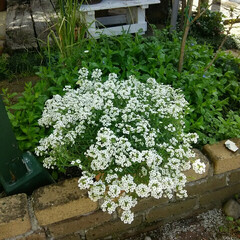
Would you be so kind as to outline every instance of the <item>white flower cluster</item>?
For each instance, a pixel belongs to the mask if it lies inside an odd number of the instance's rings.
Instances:
[[[203,174],[205,171],[206,167],[205,163],[200,161],[200,159],[197,159],[197,161],[196,159],[192,165],[194,171],[199,174]]]
[[[182,93],[168,85],[163,85],[150,78],[146,83],[142,83],[132,76],[128,80],[120,81],[114,73],[110,74],[106,80],[101,79],[102,73],[100,69],[94,70],[89,81],[88,77],[89,73],[87,69],[83,68],[79,70],[79,86],[76,90],[66,86],[64,96],[56,95],[46,103],[42,118],[38,121],[41,126],[49,127],[53,130],[49,136],[41,140],[39,145],[36,149],[36,154],[44,157],[44,166],[48,168],[61,167],[72,165],[82,169],[82,176],[79,180],[79,188],[88,190],[89,197],[94,201],[103,199],[102,210],[112,214],[118,207],[122,211],[121,218],[124,223],[131,223],[134,218],[131,208],[135,207],[139,198],[153,197],[158,199],[162,197],[172,198],[174,193],[181,197],[188,196],[185,189],[186,177],[182,172],[191,168],[190,158],[194,156],[190,144],[197,141],[197,134],[184,133],[184,120],[187,103]],[[197,160],[193,165],[193,169],[201,174],[205,169],[204,165]]]

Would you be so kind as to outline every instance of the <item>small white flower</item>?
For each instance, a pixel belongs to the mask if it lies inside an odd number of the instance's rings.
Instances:
[[[144,197],[148,197],[150,192],[150,190],[148,186],[144,184],[139,184],[136,188],[136,192],[138,196],[144,198]]]
[[[101,206],[102,210],[105,211],[106,211],[110,214],[111,214],[115,211],[118,206],[115,202],[109,199],[105,200]]]
[[[123,212],[121,216],[121,220],[126,224],[131,224],[134,219],[134,214],[130,211],[123,211]]]

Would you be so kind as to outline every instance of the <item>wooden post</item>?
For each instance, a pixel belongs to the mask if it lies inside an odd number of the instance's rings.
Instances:
[[[176,30],[176,25],[178,13],[179,5],[179,0],[174,0],[173,6],[172,9],[171,21],[170,25],[171,25],[170,31]]]
[[[184,55],[185,47],[187,38],[191,23],[190,20],[192,13],[193,0],[188,0],[188,5],[187,3],[188,10],[186,23],[183,36],[181,45],[181,49],[179,61],[178,72],[181,72],[183,67]]]

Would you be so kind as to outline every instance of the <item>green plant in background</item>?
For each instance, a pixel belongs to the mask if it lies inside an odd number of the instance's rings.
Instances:
[[[21,130],[30,125],[26,120],[29,114],[34,114],[40,116],[45,100],[52,97],[55,94],[63,94],[63,86],[68,85],[74,86],[77,79],[78,68],[85,67],[91,71],[96,68],[102,69],[104,75],[114,72],[123,80],[134,74],[137,78],[141,76],[141,81],[146,81],[150,76],[155,78],[160,83],[169,84],[176,88],[182,89],[187,100],[190,104],[190,113],[185,120],[187,130],[193,132],[197,132],[200,137],[199,142],[200,146],[204,144],[232,137],[240,137],[240,124],[239,120],[240,112],[239,106],[240,98],[239,69],[240,60],[236,59],[225,53],[220,53],[214,64],[204,73],[205,68],[210,62],[213,55],[213,49],[205,45],[198,45],[194,39],[188,39],[186,47],[186,55],[182,73],[177,72],[179,54],[181,38],[179,33],[173,32],[172,34],[166,29],[161,31],[155,31],[154,36],[146,38],[138,34],[134,36],[127,34],[115,37],[102,36],[98,41],[91,39],[82,42],[81,48],[74,46],[71,57],[59,57],[59,53],[51,52],[51,65],[40,67],[38,73],[42,80],[32,88],[32,92],[28,91],[28,95],[39,93],[33,98],[23,97],[15,106],[9,105],[9,110],[14,111],[16,117],[12,117],[12,121],[15,121],[14,128],[17,136],[26,136],[28,135]],[[27,139],[23,140],[23,144],[19,144],[23,149],[28,150],[25,144],[32,139],[29,134]],[[28,104],[33,104],[31,111],[23,110],[24,100]],[[38,128],[37,117],[33,123],[34,128]],[[36,146],[35,142],[31,142],[31,150]],[[37,135],[34,138],[38,140],[42,137]],[[19,109],[11,110],[12,107]]]
[[[24,76],[29,75],[34,75],[36,71],[37,68],[43,64],[45,64],[43,57],[41,53],[36,51],[21,51],[17,52],[14,52],[9,58],[9,66],[8,66],[10,70],[13,74],[19,74]]]
[[[77,0],[58,0],[58,5],[59,9],[57,11],[57,21],[55,25],[51,27],[50,32],[48,36],[48,48],[49,54],[51,50],[50,41],[51,39],[59,51],[62,57],[70,57],[72,53],[75,46],[81,47],[81,44],[84,39],[88,28],[84,23],[85,22],[79,10],[81,3]]]
[[[210,11],[212,10],[207,9],[203,15],[199,18],[196,21],[192,27],[192,31],[196,32],[200,35],[209,37],[218,36],[223,33],[224,29],[223,19],[224,15],[220,12]],[[201,7],[205,7],[207,6],[203,6]]]
[[[0,80],[2,80],[8,78],[9,74],[10,74],[9,72],[8,63],[9,65],[8,59],[8,55],[4,54],[1,56],[0,57]]]
[[[191,28],[190,35],[191,35],[197,39],[199,44],[203,44],[207,43],[213,46],[215,50],[217,49],[223,40],[225,36],[224,32],[225,28],[223,21],[224,16],[221,12],[217,12],[206,9],[203,15],[194,22]],[[238,47],[235,41],[231,36],[227,36],[227,38],[225,42],[223,47],[226,49],[237,49]],[[203,4],[202,8],[206,8],[205,4],[204,6]],[[194,13],[193,16],[196,16],[197,13]]]
[[[44,61],[43,57],[40,52],[33,51],[29,51],[23,50],[25,51],[17,51],[10,55],[10,56],[7,54],[3,54],[0,58],[0,80],[7,79],[11,79],[17,76],[23,77],[26,76],[34,75],[38,66],[40,66],[46,64]]]

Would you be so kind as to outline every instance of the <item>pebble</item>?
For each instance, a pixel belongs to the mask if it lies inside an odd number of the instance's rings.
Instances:
[[[223,210],[226,215],[231,217],[235,219],[236,219],[240,218],[240,204],[236,201],[232,199],[231,199],[224,205]]]
[[[145,236],[144,240],[151,240],[151,237],[147,236]]]

